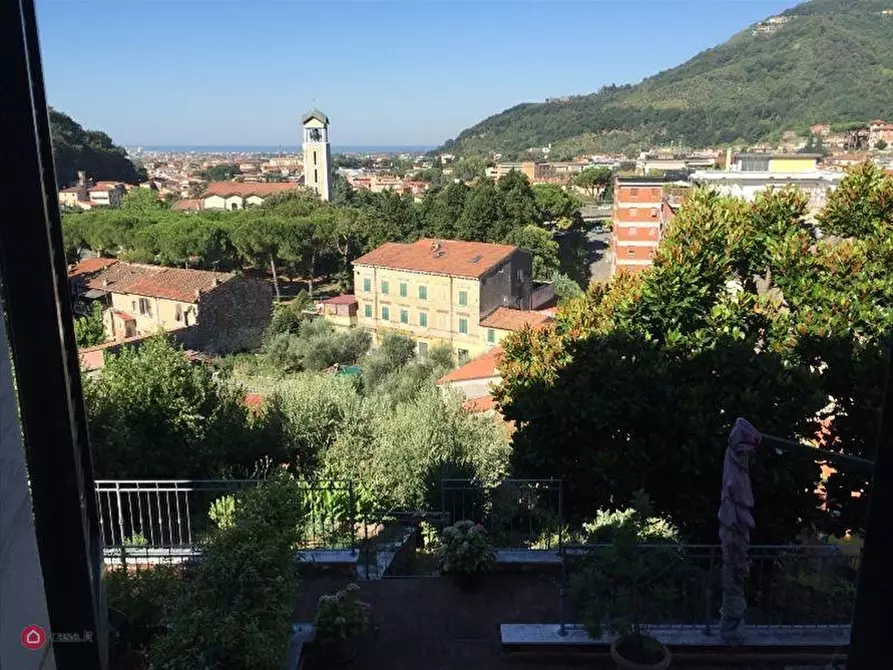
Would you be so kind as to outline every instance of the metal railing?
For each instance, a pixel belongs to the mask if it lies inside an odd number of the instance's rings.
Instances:
[[[160,550],[189,549],[197,546],[203,534],[214,526],[212,506],[222,498],[260,484],[260,480],[97,480],[96,488],[101,534],[107,556],[124,548],[131,555]],[[300,548],[354,549],[356,544],[357,501],[352,483],[322,482],[302,486],[302,517]]]
[[[804,626],[829,627],[849,624],[854,606],[859,557],[839,547],[830,545],[801,545],[779,546],[764,545],[750,547],[750,570],[745,587],[747,606],[745,621],[748,627],[763,626],[800,627]],[[650,560],[643,563],[649,566],[635,595],[640,607],[640,618],[644,624],[686,628],[701,628],[707,635],[719,623],[722,598],[721,570],[722,554],[720,545],[642,544],[635,549],[641,552],[651,552]],[[579,626],[584,618],[585,598],[598,597],[587,588],[590,570],[603,570],[610,575],[611,545],[565,545],[561,546],[562,568],[560,595],[560,630]],[[662,597],[651,597],[651,588],[663,589]]]
[[[563,487],[561,479],[507,479],[490,488],[472,479],[442,479],[441,484],[441,510],[448,515],[449,523],[467,519],[481,523],[487,530],[498,549],[556,549],[561,546],[563,539]]]

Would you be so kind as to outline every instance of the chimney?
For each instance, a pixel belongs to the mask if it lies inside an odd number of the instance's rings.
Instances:
[[[77,185],[82,188],[86,188],[86,171],[77,171]]]

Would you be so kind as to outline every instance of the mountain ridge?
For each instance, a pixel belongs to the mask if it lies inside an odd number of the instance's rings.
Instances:
[[[535,103],[521,103],[481,121],[445,143],[441,149],[462,154],[483,154],[495,151],[515,156],[532,147],[552,146],[555,153],[571,155],[581,151],[632,151],[675,142],[694,147],[766,140],[786,129],[805,128],[814,123],[842,123],[888,117],[893,107],[893,0],[812,0],[745,28],[723,43],[703,51],[683,63],[632,84],[606,86],[594,93]]]

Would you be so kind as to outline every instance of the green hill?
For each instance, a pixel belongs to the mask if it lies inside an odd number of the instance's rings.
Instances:
[[[145,180],[146,176],[144,170],[135,166],[128,158],[124,149],[114,144],[108,135],[100,131],[86,130],[67,115],[50,108],[50,125],[57,182],[60,187],[70,185],[77,181],[77,170],[83,170],[95,180],[117,180],[133,183]]]
[[[605,87],[597,93],[544,103],[524,103],[488,118],[449,141],[442,148],[464,154],[499,151],[511,156],[532,147],[553,146],[553,151],[562,155],[584,150],[631,150],[676,141],[691,147],[767,139],[785,129],[800,129],[814,123],[862,121],[893,116],[893,0],[813,0],[786,11],[773,25],[765,21],[745,29],[721,45],[703,52],[681,65],[648,78],[635,85]]]

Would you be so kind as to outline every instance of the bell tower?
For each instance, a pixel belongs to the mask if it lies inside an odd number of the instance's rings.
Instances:
[[[303,157],[305,186],[313,189],[319,194],[320,198],[327,201],[331,200],[332,177],[330,148],[328,136],[328,129],[329,121],[327,116],[319,110],[314,108],[302,117],[303,133]]]

